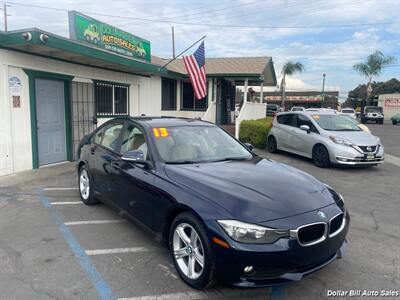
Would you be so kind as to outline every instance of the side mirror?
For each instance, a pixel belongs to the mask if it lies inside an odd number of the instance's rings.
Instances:
[[[301,124],[300,129],[306,131],[307,133],[311,133],[309,132],[311,131],[309,126],[307,125],[302,125]]]
[[[131,150],[124,153],[121,158],[123,161],[130,162],[143,165],[148,165],[148,163],[145,159],[144,154],[142,150]]]
[[[248,149],[249,150],[252,152],[254,148],[252,144],[248,143],[244,143],[244,144]]]

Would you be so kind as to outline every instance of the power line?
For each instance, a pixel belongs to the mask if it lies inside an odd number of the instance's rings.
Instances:
[[[256,25],[247,25],[225,24],[198,23],[178,21],[167,20],[153,19],[134,17],[121,16],[98,13],[90,12],[85,13],[95,15],[106,17],[121,19],[159,23],[175,24],[191,26],[217,27],[224,28],[243,28],[266,29],[312,29],[321,28],[319,29],[327,28],[342,28],[357,27],[380,26],[396,24],[400,24],[400,21],[384,22],[369,23],[347,24],[320,25],[288,26],[278,26]],[[68,11],[68,9],[57,8],[37,5],[28,4],[13,2],[8,2],[9,4],[30,7],[53,10],[62,11]]]

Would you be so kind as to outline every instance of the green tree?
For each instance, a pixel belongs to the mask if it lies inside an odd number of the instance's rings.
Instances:
[[[294,74],[304,72],[305,68],[303,64],[299,62],[293,62],[289,61],[284,64],[284,65],[281,72],[282,76],[280,87],[281,92],[282,96],[282,103],[281,105],[283,109],[285,107],[286,93],[286,78],[287,74],[289,76]]]
[[[379,76],[381,73],[383,68],[388,65],[393,63],[396,59],[392,56],[386,56],[380,51],[375,51],[374,53],[370,54],[367,58],[365,62],[358,63],[353,66],[354,70],[364,77],[368,78],[368,82],[366,86],[366,100],[369,101],[371,94],[373,90],[371,83],[374,76]]]

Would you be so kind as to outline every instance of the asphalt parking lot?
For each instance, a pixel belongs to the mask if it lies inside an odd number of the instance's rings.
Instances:
[[[251,290],[236,290],[223,286],[203,292],[192,290],[178,278],[166,249],[132,224],[124,220],[117,214],[103,205],[89,207],[81,204],[76,186],[75,167],[73,163],[67,163],[0,178],[0,299],[172,299],[328,299],[328,290],[365,290],[369,291],[400,290],[400,165],[396,163],[396,158],[400,158],[400,126],[385,125],[369,125],[373,133],[381,137],[387,151],[395,159],[380,166],[367,168],[343,168],[321,169],[314,166],[311,161],[297,156],[283,153],[273,155],[258,150],[260,155],[290,164],[312,174],[341,192],[352,217],[348,237],[349,245],[347,255],[299,282],[278,288]]]

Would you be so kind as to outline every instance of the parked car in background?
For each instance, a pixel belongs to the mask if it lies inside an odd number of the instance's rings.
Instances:
[[[306,111],[312,111],[317,112],[321,110],[321,108],[307,108]]]
[[[374,165],[383,163],[384,159],[384,148],[379,138],[359,128],[352,118],[341,114],[335,114],[327,112],[293,112],[278,114],[274,120],[273,125],[267,137],[267,148],[269,152],[273,153],[278,150],[282,150],[304,156],[312,159],[315,165],[323,168],[332,165]]]
[[[342,257],[347,246],[346,238],[350,217],[345,208],[343,197],[330,187],[305,172],[275,161],[264,159],[251,152],[248,147],[238,141],[216,125],[192,119],[156,118],[118,118],[105,123],[80,143],[77,165],[79,190],[82,203],[89,205],[104,202],[126,217],[147,228],[145,232],[165,241],[168,246],[173,264],[182,280],[192,287],[199,289],[210,287],[218,280],[239,287],[257,287],[268,286],[296,281]]]
[[[297,106],[293,106],[291,109],[291,111],[304,111],[307,110],[303,107]]]
[[[365,106],[360,116],[361,120],[361,123],[366,123],[370,121],[372,121],[378,124],[383,124],[384,120],[383,108],[382,107],[372,106]]]
[[[273,104],[267,104],[266,112],[266,116],[275,116],[279,111],[280,113],[280,109],[279,105]]]
[[[400,112],[399,114],[395,114],[395,115],[391,117],[391,120],[393,125],[400,124]]]
[[[354,109],[350,108],[342,108],[341,111],[342,114],[345,114],[350,116],[355,119],[356,119],[356,114]]]

